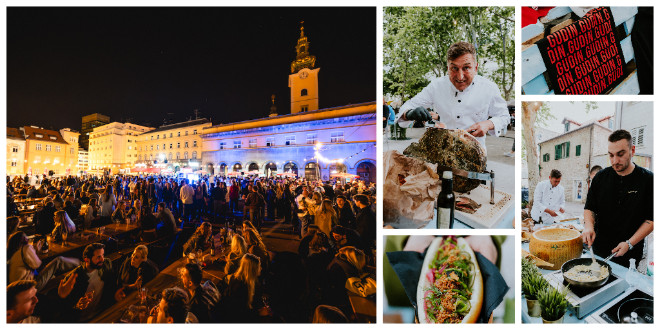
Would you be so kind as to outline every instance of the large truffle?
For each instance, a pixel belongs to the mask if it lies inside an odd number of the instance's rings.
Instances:
[[[480,143],[471,135],[464,130],[452,130],[433,128],[428,128],[424,134],[417,143],[413,143],[404,150],[402,154],[443,166],[469,171],[482,172],[486,172],[486,154]],[[453,186],[454,191],[463,193],[468,192],[479,186],[481,181],[455,176]]]

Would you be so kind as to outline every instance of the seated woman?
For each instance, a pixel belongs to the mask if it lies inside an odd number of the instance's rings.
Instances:
[[[7,260],[8,274],[7,283],[11,283],[19,280],[35,280],[37,283],[37,290],[42,289],[50,279],[57,275],[76,268],[81,263],[78,259],[59,256],[54,259],[35,275],[35,271],[42,265],[42,260],[37,256],[36,250],[40,250],[43,242],[40,240],[33,245],[28,243],[27,237],[23,231],[18,231],[9,236],[7,244]]]
[[[120,301],[124,299],[126,295],[133,291],[137,290],[144,284],[152,280],[159,272],[158,266],[152,261],[148,259],[148,248],[144,245],[138,245],[134,250],[130,258],[125,259],[119,270],[117,281],[117,285],[116,300]]]
[[[125,223],[126,215],[125,216],[126,211],[125,202],[126,201],[122,200],[118,202],[117,207],[114,211],[112,215],[112,221],[116,223]]]
[[[221,322],[235,323],[254,322],[258,314],[258,310],[257,306],[261,301],[259,276],[261,271],[260,262],[257,256],[248,253],[243,256],[240,261],[240,266],[236,272],[226,277],[227,287],[222,297],[220,312]]]
[[[247,252],[256,255],[260,260],[264,273],[268,271],[268,266],[270,263],[270,255],[268,250],[263,242],[262,238],[255,229],[251,228],[243,231],[243,236],[245,240],[248,249]]]
[[[240,262],[242,258],[247,252],[247,247],[245,241],[242,236],[238,235],[233,235],[229,253],[226,257],[226,264],[224,270],[225,274],[229,275],[235,272],[238,268]]]
[[[69,217],[65,210],[60,210],[55,212],[54,218],[55,226],[51,234],[54,241],[61,241],[64,234],[68,235],[72,234],[76,232],[76,227],[72,220]]]
[[[88,204],[83,205],[81,209],[80,214],[83,218],[83,228],[91,228],[99,219],[99,212],[97,200],[91,197]]]
[[[183,245],[183,257],[187,256],[189,253],[194,252],[199,250],[204,251],[211,246],[212,227],[209,222],[203,222],[196,230],[187,242]]]

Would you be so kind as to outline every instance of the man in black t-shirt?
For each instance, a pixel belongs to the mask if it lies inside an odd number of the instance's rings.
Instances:
[[[627,268],[629,259],[633,258],[639,263],[642,257],[644,238],[653,231],[653,173],[633,163],[632,159],[635,152],[630,133],[624,130],[617,130],[609,136],[608,153],[612,166],[602,170],[595,175],[587,196],[584,213],[585,227],[581,238],[591,247],[593,243],[594,252],[604,258],[614,252],[618,254],[611,260]]]

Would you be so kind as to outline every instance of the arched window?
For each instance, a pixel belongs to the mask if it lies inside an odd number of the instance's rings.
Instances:
[[[176,158],[177,160],[180,159],[180,154],[178,151],[176,154]]]
[[[188,152],[186,152],[188,151],[184,152],[184,159],[188,159]]]
[[[173,154],[171,153],[169,153],[168,156],[168,160],[172,160],[172,158]]]
[[[192,157],[193,159],[197,159],[197,152],[195,151],[192,152]]]
[[[308,94],[308,93],[307,89],[302,89],[301,92],[301,96],[307,96]]]

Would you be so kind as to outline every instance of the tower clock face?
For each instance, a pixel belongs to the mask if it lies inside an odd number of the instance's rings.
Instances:
[[[302,71],[299,73],[299,77],[302,79],[304,79],[308,77],[308,72],[306,71]]]

